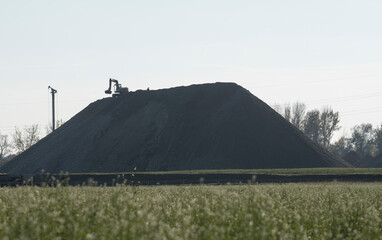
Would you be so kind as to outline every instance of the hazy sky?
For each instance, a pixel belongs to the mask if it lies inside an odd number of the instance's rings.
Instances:
[[[290,0],[236,1],[210,0],[177,1],[77,0],[0,0],[0,132],[8,134],[16,127],[34,124],[47,125],[51,118],[48,85],[58,89],[57,117],[66,121],[92,102],[105,96],[104,91],[108,86],[108,78],[115,78],[132,90],[151,88],[155,89],[209,82],[237,82],[270,105],[299,101],[307,103],[309,109],[330,105],[340,113],[342,129],[339,133],[348,132],[352,126],[365,122],[380,124],[382,120],[382,0],[319,0],[314,1],[306,0],[296,1]]]

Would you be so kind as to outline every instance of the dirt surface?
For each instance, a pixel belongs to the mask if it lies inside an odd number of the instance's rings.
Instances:
[[[355,167],[360,168],[382,168],[382,154],[377,154],[379,155],[372,157],[374,156],[367,155],[363,157],[362,157],[355,152],[353,151],[351,151],[343,156],[343,159]]]
[[[342,157],[345,161],[351,164],[356,167],[358,167],[360,164],[362,159],[355,151],[351,151],[349,152]]]
[[[365,168],[381,168],[382,166],[382,154],[380,154],[374,157],[368,155],[362,158],[355,153],[353,152],[346,154],[343,159],[351,164],[356,167]],[[352,155],[356,155],[358,157],[352,157]],[[356,160],[358,161],[353,161]]]
[[[98,172],[116,172],[131,171],[135,165],[139,171],[153,171],[211,169],[305,168],[320,167],[350,167],[351,165],[333,156],[306,138],[303,134],[266,104],[243,88],[233,83],[215,83],[151,91],[137,91],[118,98],[105,98],[91,104],[54,132],[2,167],[0,171],[12,174],[33,174],[40,173],[42,169],[49,173],[68,172],[75,173]]]

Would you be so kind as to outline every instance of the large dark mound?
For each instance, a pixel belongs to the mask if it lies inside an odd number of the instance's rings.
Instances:
[[[359,156],[358,154],[354,152],[350,152],[343,157],[343,159],[352,165],[356,167],[363,168],[381,168],[382,166],[382,154],[380,154],[374,157],[369,155],[367,155],[363,157]]]
[[[200,169],[245,169],[268,168],[346,167],[351,165],[332,156],[311,142],[299,131],[267,105],[248,91],[233,83],[216,83],[152,91],[137,91],[118,98],[107,98],[94,102],[54,132],[1,168],[1,171],[16,174],[29,174],[38,173],[43,169],[47,172],[56,173],[61,171],[68,172],[116,172],[131,171],[135,165],[141,171],[185,170]]]

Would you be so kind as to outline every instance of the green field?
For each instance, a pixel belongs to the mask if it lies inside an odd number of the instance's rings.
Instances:
[[[37,187],[0,188],[0,239],[382,239],[382,183],[323,183],[319,184],[281,184],[222,186],[174,186],[138,187],[127,186],[107,187],[59,187],[55,188]]]
[[[291,168],[289,169],[235,169],[213,170],[195,170],[173,171],[151,172],[135,172],[138,174],[230,174],[228,173],[237,174],[260,174],[283,175],[327,175],[325,174],[334,175],[359,174],[382,174],[382,168],[294,168],[296,169]],[[87,174],[93,174],[97,175],[108,174],[130,174],[133,172],[121,172],[117,173],[85,173]],[[70,173],[74,175],[83,174],[83,173]]]

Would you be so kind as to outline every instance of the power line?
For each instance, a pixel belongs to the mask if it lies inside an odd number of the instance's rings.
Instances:
[[[316,100],[306,102],[308,103],[306,104],[322,104],[334,102],[350,101],[355,100],[369,98],[378,97],[382,96],[382,92],[375,92],[377,93],[373,93],[358,95],[352,95],[348,96],[340,97],[329,98]]]
[[[22,102],[8,103],[4,103],[0,104],[0,106],[6,106],[23,105],[31,105],[46,104],[45,100],[44,102]],[[60,100],[60,102],[85,102],[94,101],[94,99],[88,99],[84,100],[63,100],[65,101]]]
[[[358,109],[354,109],[346,111],[343,111],[343,113],[349,113],[363,111],[378,110],[382,110],[382,107],[374,107],[370,108],[366,108]]]
[[[325,104],[330,103],[336,102],[349,101],[368,98],[378,97],[382,96],[382,92],[376,92],[374,93],[362,94],[345,96],[341,97],[336,97],[319,99],[305,102],[303,102],[307,105]]]
[[[374,108],[374,109],[372,108],[368,110],[366,109],[362,109],[340,113],[342,117],[343,116],[347,116],[358,115],[362,115],[366,114],[382,112],[382,107],[378,107],[380,108]],[[381,120],[382,122],[382,119]]]
[[[46,102],[15,102],[13,103],[4,103],[0,104],[0,106],[7,106],[22,105],[32,105],[43,104]]]
[[[303,82],[285,83],[274,84],[264,85],[259,85],[255,88],[278,87],[292,86],[301,85],[314,84],[326,82],[330,82],[340,80],[347,80],[350,78],[358,78],[367,76],[370,77],[379,77],[382,75],[379,73],[375,73],[377,74],[356,74],[358,75],[353,74],[353,75],[349,77],[349,76],[338,77],[330,78],[326,78],[318,80],[309,81],[309,80]]]

